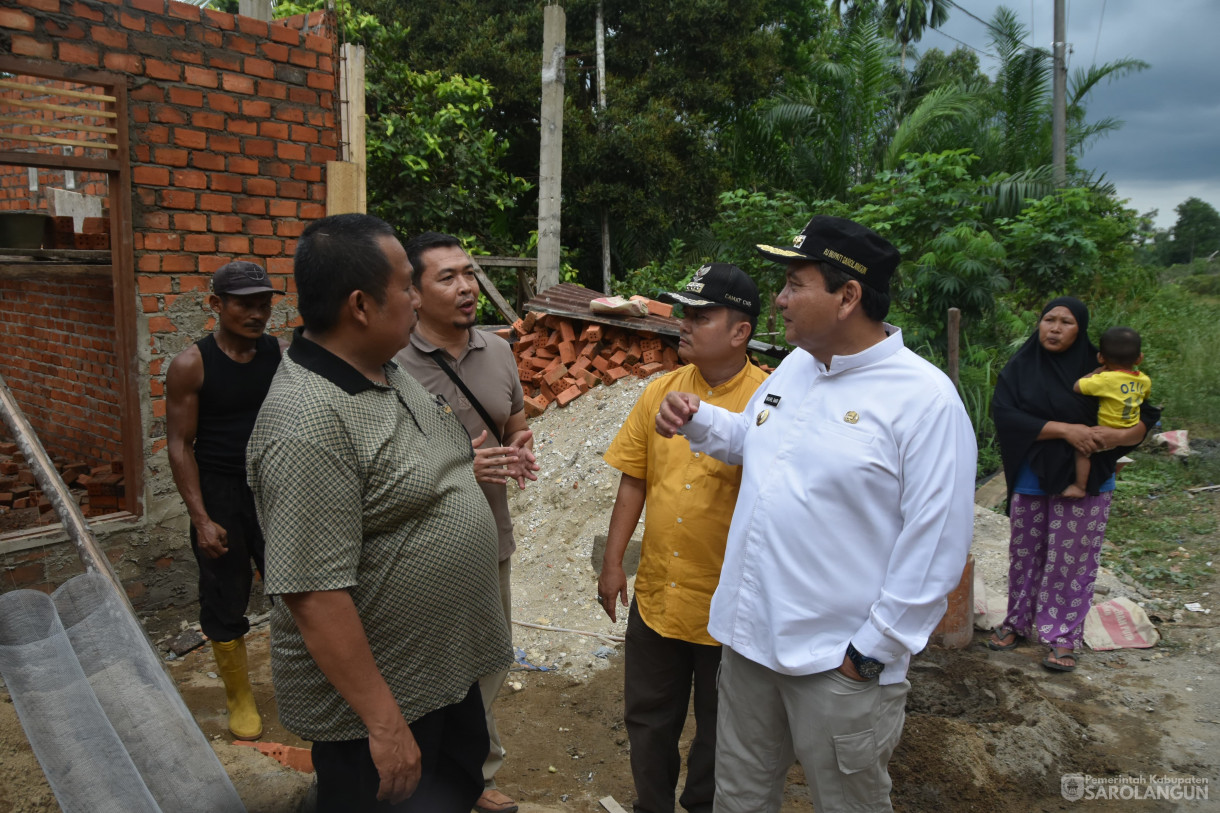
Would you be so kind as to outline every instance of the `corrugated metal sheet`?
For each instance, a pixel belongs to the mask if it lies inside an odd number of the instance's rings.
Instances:
[[[672,317],[662,317],[651,315],[643,317],[634,317],[592,312],[589,307],[591,300],[605,295],[574,283],[561,283],[538,294],[526,303],[525,310],[624,328],[638,332],[646,332],[675,337],[679,335],[678,320]]]
[[[671,317],[661,317],[653,315],[642,317],[631,317],[591,312],[588,303],[604,294],[573,283],[561,283],[538,294],[524,305],[525,310],[624,328],[632,331],[650,333],[676,338],[679,334],[678,319]],[[781,361],[791,350],[752,340],[749,344],[750,349]]]

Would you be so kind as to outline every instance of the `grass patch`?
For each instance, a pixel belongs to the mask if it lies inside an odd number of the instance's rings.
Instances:
[[[1191,589],[1208,584],[1216,572],[1215,561],[1220,551],[1220,522],[1215,511],[1220,500],[1215,493],[1189,494],[1186,489],[1215,484],[1220,480],[1220,444],[1201,440],[1199,452],[1184,462],[1163,453],[1139,452],[1132,455],[1136,463],[1126,468],[1119,477],[1107,529],[1106,565],[1134,582],[1158,589]]]

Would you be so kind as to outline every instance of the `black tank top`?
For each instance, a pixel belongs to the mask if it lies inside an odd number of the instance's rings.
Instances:
[[[281,357],[280,345],[275,337],[265,334],[257,340],[255,357],[248,363],[236,363],[219,347],[213,334],[197,341],[204,367],[204,381],[199,393],[199,407],[194,453],[199,469],[220,474],[244,474],[246,447],[259,410],[267,394]]]

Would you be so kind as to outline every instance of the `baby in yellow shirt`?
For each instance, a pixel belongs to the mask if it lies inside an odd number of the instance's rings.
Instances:
[[[1148,376],[1134,369],[1143,361],[1140,333],[1129,327],[1111,327],[1101,335],[1098,359],[1101,366],[1091,374],[1080,379],[1073,386],[1077,393],[1099,397],[1098,425],[1127,429],[1136,424],[1140,417],[1140,406],[1150,393],[1151,382]],[[1065,498],[1080,498],[1086,496],[1086,485],[1091,467],[1090,457],[1076,453],[1076,481],[1062,492]]]

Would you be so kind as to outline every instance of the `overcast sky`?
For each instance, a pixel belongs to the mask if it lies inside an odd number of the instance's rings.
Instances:
[[[1220,210],[1220,61],[1216,56],[1220,30],[1220,0],[1066,0],[1066,13],[1069,73],[1093,63],[1101,64],[1129,57],[1146,61],[1152,68],[1100,86],[1085,100],[1088,121],[1111,115],[1125,122],[1121,129],[1094,142],[1083,155],[1082,166],[1103,173],[1140,214],[1158,208],[1157,226],[1170,228],[1176,220],[1175,207],[1190,196],[1201,198]],[[965,12],[990,21],[1001,4],[1013,10],[1031,32],[1028,43],[1049,49],[1053,35],[1053,0],[958,0],[941,31],[981,51],[991,51],[987,28]],[[935,30],[927,31],[918,47],[951,51],[958,44]],[[981,68],[994,76],[995,61],[980,54]]]

